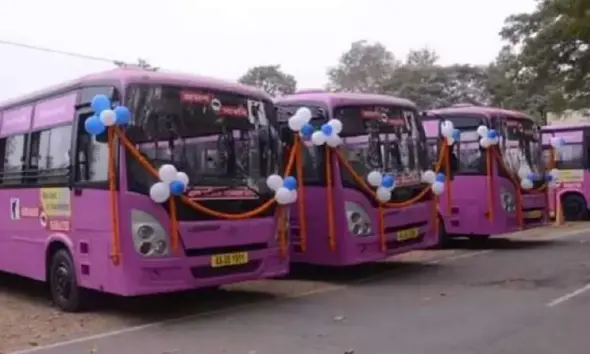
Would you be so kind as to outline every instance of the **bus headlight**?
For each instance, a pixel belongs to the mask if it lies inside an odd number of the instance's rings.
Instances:
[[[345,209],[348,227],[349,232],[356,236],[360,236],[361,237],[371,235],[373,232],[370,218],[364,209],[359,204],[349,201],[345,201]]]
[[[169,246],[169,238],[167,233],[161,224],[151,215],[143,211],[135,209],[131,209],[131,229],[133,241],[136,250],[141,256],[148,257],[160,257],[169,255],[170,251]]]
[[[516,208],[515,198],[514,194],[510,192],[505,189],[502,189],[500,193],[500,199],[502,207],[506,212],[511,213],[515,212]]]

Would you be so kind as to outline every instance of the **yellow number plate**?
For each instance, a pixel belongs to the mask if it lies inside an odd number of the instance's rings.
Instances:
[[[397,241],[404,241],[412,239],[419,237],[419,229],[417,228],[413,228],[409,229],[403,230],[397,232]]]
[[[222,254],[214,255],[211,258],[211,267],[215,268],[228,266],[239,265],[248,263],[248,252],[241,252],[237,253]]]
[[[541,218],[543,214],[541,210],[535,210],[533,211],[527,212],[525,215],[526,218]]]

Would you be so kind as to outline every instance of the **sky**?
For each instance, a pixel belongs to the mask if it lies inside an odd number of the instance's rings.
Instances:
[[[142,0],[104,0],[95,2],[75,0],[0,0],[0,41],[18,42],[88,55],[133,62],[139,57],[165,69],[235,80],[251,66],[278,64],[297,79],[299,88],[319,88],[326,85],[326,68],[337,64],[340,55],[350,47],[351,42],[363,39],[380,42],[402,60],[410,49],[428,46],[440,55],[442,64],[461,63],[486,64],[493,60],[502,44],[498,34],[506,17],[510,14],[534,10],[534,0],[299,0],[295,1],[265,0],[170,0],[166,1]],[[113,66],[106,62],[68,57],[0,44],[0,101],[20,95],[90,73],[109,69]]]

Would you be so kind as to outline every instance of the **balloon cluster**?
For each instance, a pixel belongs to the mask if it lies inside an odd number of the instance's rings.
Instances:
[[[91,107],[94,113],[94,115],[85,121],[85,130],[90,134],[95,136],[103,133],[106,129],[106,127],[113,125],[123,125],[129,123],[131,116],[129,109],[124,106],[119,106],[111,110],[112,104],[109,98],[105,95],[100,95],[96,95],[91,101]]]
[[[300,107],[293,116],[289,118],[288,123],[291,130],[298,133],[305,140],[310,140],[314,145],[319,146],[326,144],[332,147],[336,147],[342,144],[342,140],[339,135],[341,132],[343,127],[341,121],[337,119],[332,119],[321,126],[319,130],[316,131],[314,127],[310,122],[312,117],[312,112],[306,107]]]
[[[460,132],[459,130],[454,128],[454,126],[452,122],[448,120],[446,120],[441,123],[441,133],[442,135],[445,139],[448,145],[448,146],[452,146],[455,142],[460,140]]]
[[[293,176],[289,176],[284,179],[280,176],[276,174],[273,174],[268,177],[266,182],[268,187],[275,192],[275,198],[278,204],[283,205],[291,204],[297,202],[297,181]]]
[[[531,170],[527,165],[523,165],[518,171],[518,175],[520,179],[520,184],[522,189],[527,190],[533,188],[534,184],[534,182],[540,180],[539,176],[533,172]]]
[[[432,192],[436,195],[441,195],[444,191],[446,176],[442,173],[436,173],[432,170],[428,170],[423,173],[421,178],[422,182],[427,183],[431,185]]]
[[[488,127],[483,125],[482,125],[477,128],[477,132],[480,137],[480,145],[485,149],[498,144],[499,140],[498,135],[496,130],[492,129],[488,129]]]
[[[179,172],[172,164],[166,164],[159,167],[158,174],[160,181],[151,186],[149,193],[152,200],[157,203],[163,203],[168,200],[172,196],[180,196],[185,192],[189,184],[189,178],[187,174],[183,172]]]
[[[395,177],[388,174],[384,175],[380,172],[375,170],[370,172],[367,176],[367,180],[370,185],[376,188],[376,195],[377,199],[381,202],[388,202],[391,198],[391,193],[396,185]]]
[[[546,177],[546,181],[549,188],[556,188],[559,176],[559,170],[557,169],[553,169],[544,177]]]

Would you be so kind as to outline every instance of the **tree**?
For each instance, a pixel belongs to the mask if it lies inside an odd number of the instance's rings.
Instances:
[[[385,46],[378,42],[374,43],[370,43],[365,40],[360,40],[352,43],[350,48],[340,56],[338,65],[328,69],[327,73],[329,80],[328,89],[333,90],[352,92],[380,92],[384,84],[391,76],[400,63],[396,60],[394,56]]]
[[[429,109],[449,106],[457,103],[486,104],[490,99],[485,87],[486,77],[485,68],[467,65],[459,65],[443,66],[438,64],[438,55],[433,51],[427,48],[411,50],[408,55],[404,64],[397,68],[382,87],[383,92],[410,99],[423,109]]]
[[[296,92],[297,82],[294,76],[286,73],[281,70],[280,65],[269,65],[267,66],[257,66],[249,69],[238,81],[245,84],[257,87],[268,93],[270,95],[274,97]]]
[[[518,58],[522,68],[526,70],[531,86],[556,89],[564,95],[561,100],[566,99],[571,108],[590,106],[590,0],[537,0],[537,7],[533,12],[513,15],[507,18],[500,35],[514,46],[521,48]]]

